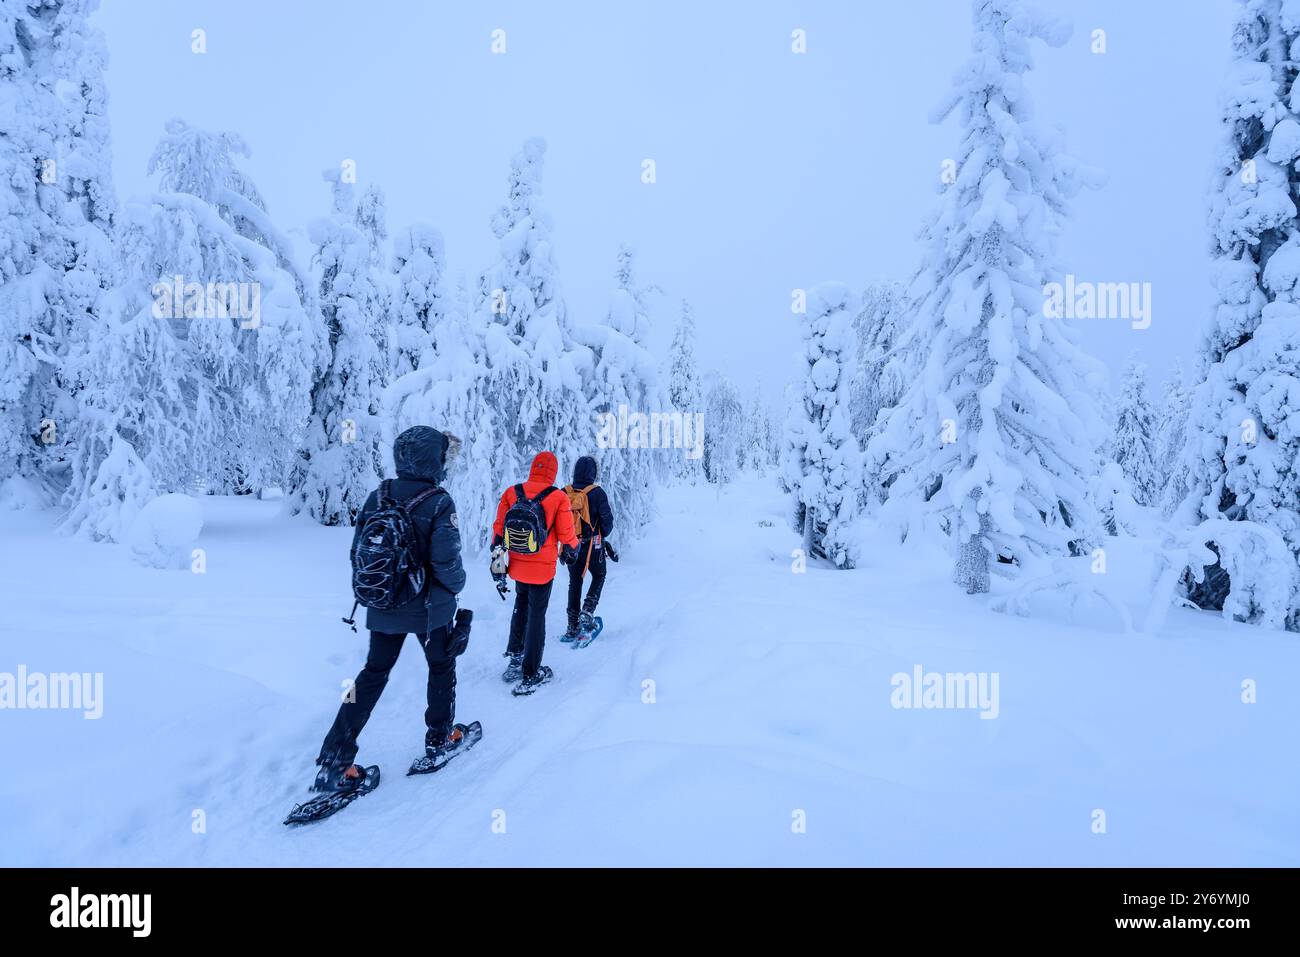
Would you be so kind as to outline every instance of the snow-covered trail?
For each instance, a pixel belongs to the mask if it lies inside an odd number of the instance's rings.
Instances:
[[[422,743],[424,660],[410,642],[362,739],[361,759],[384,767],[383,786],[331,820],[292,831],[279,823],[311,779],[313,759],[342,689],[364,661],[365,641],[337,621],[347,607],[346,531],[283,521],[272,503],[206,499],[206,575],[136,568],[120,550],[50,536],[48,515],[0,515],[6,613],[13,631],[0,648],[0,671],[103,671],[104,718],[54,711],[0,711],[0,737],[23,774],[0,777],[0,863],[215,864],[1300,864],[1300,833],[1293,814],[1300,776],[1289,752],[1299,720],[1300,641],[1182,611],[1160,636],[1124,635],[1102,609],[1075,620],[1048,601],[1029,619],[994,613],[936,576],[933,554],[879,553],[854,572],[791,571],[792,536],[772,484],[750,479],[719,493],[714,487],[664,491],[659,521],[611,570],[601,608],[608,628],[591,647],[577,652],[555,640],[563,619],[562,575],[553,594],[546,659],[558,679],[531,698],[514,699],[499,678],[509,607],[495,595],[485,568],[473,567],[465,603],[477,611],[472,644],[459,666],[458,719],[483,721],[484,741],[441,773],[408,780],[403,771]],[[999,717],[984,721],[975,710],[897,710],[890,705],[892,674],[924,670],[997,673]],[[1140,570],[1116,548],[1108,577],[1123,599],[1140,600]],[[1241,681],[1258,680],[1258,704],[1241,703]],[[1096,809],[1106,812],[1107,833],[1092,832]]]

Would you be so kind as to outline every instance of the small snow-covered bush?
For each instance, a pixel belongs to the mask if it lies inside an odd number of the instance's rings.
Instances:
[[[196,500],[185,494],[164,494],[153,499],[141,509],[128,531],[125,542],[135,560],[151,568],[183,568],[189,564],[194,546],[203,525],[201,508]]]
[[[31,479],[16,475],[0,481],[0,510],[20,511],[25,510],[37,510],[45,507],[48,503],[39,485]]]

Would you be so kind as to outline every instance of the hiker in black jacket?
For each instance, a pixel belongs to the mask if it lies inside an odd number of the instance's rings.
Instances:
[[[345,788],[365,771],[354,764],[358,748],[357,740],[382,692],[407,634],[415,634],[423,649],[428,665],[425,755],[438,756],[460,744],[461,726],[453,725],[455,700],[455,650],[448,647],[457,604],[456,597],[465,584],[466,574],[461,562],[461,541],[454,501],[439,485],[459,444],[445,434],[428,426],[416,426],[398,435],[393,450],[397,479],[385,482],[387,496],[398,502],[410,502],[423,493],[432,492],[411,511],[411,519],[427,560],[426,582],[422,592],[405,604],[389,610],[367,608],[366,626],[370,631],[369,654],[320,749],[316,787],[319,791]],[[366,521],[379,507],[379,489],[371,492],[357,518],[353,540],[354,551]]]
[[[617,561],[617,555],[606,540],[614,527],[614,517],[607,494],[597,483],[598,468],[594,457],[582,456],[575,463],[572,483],[564,489],[569,497],[579,544],[577,560],[568,565],[569,581],[567,612],[568,629],[560,640],[573,641],[580,631],[590,631],[595,610],[599,602],[606,576],[606,555]],[[582,594],[583,577],[588,570],[591,575],[591,583],[584,601]]]

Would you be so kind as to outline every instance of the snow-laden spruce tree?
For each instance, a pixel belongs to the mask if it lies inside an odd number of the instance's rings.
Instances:
[[[116,464],[137,471],[131,457],[113,451],[125,441],[151,476],[156,491],[176,491],[198,483],[214,491],[235,491],[282,483],[307,424],[312,385],[323,357],[324,341],[312,302],[304,302],[300,272],[288,256],[288,244],[271,223],[256,188],[235,163],[248,150],[236,135],[201,132],[173,119],[150,160],[150,172],[159,175],[158,192],[123,206],[117,223],[123,278],[68,359],[79,391],[67,529],[99,535],[121,523],[94,513],[109,499],[103,490],[135,483],[112,483],[104,472]]]
[[[1147,367],[1131,354],[1123,366],[1112,444],[1115,462],[1120,466],[1135,500],[1139,505],[1151,505],[1157,502],[1163,482],[1156,463],[1157,457],[1156,417],[1153,409],[1147,384]]]
[[[670,346],[667,376],[668,400],[674,411],[684,418],[705,412],[703,390],[695,355],[695,322],[692,308],[686,300],[682,300],[680,317]],[[690,458],[683,454],[670,456],[669,462],[674,475],[692,485],[703,475],[703,457]],[[711,426],[706,417],[704,424],[706,436]]]
[[[655,491],[668,455],[680,456],[682,451],[667,452],[651,446],[662,443],[663,435],[650,435],[650,413],[667,413],[669,402],[659,383],[657,363],[646,344],[650,330],[647,300],[656,287],[641,285],[637,278],[634,252],[624,245],[617,252],[614,274],[615,286],[602,322],[576,330],[577,338],[592,351],[593,361],[587,388],[594,440],[586,449],[600,464],[600,482],[608,493],[621,528],[620,538],[631,539],[648,525],[654,513]],[[621,425],[629,422],[625,443]]]
[[[772,423],[771,412],[762,395],[761,390],[756,388],[748,406],[741,452],[744,470],[760,475],[766,475],[779,453],[779,442],[775,441],[775,430]]]
[[[1104,460],[1097,476],[1092,481],[1092,497],[1098,513],[1099,525],[1106,535],[1115,536],[1122,532],[1128,535],[1139,534],[1138,522],[1140,510],[1132,494],[1130,481],[1125,475],[1120,465],[1112,460]]]
[[[386,361],[381,349],[383,292],[376,280],[376,260],[370,234],[361,220],[353,187],[335,167],[322,173],[332,190],[332,214],[311,224],[310,237],[315,249],[314,263],[319,271],[319,303],[328,337],[328,361],[311,394],[312,415],[288,497],[291,512],[305,512],[323,525],[350,525],[384,472],[385,456],[383,422],[379,414]]]
[[[25,3],[0,3],[0,83],[8,95],[1,103],[0,140],[0,250],[0,365],[4,370],[0,386],[0,482],[16,478],[40,482],[43,459],[41,441],[42,421],[50,417],[59,365],[56,346],[59,331],[46,294],[56,288],[57,275],[46,262],[45,251],[63,245],[66,231],[57,202],[42,202],[42,194],[54,194],[58,187],[41,181],[45,160],[57,154],[55,131],[40,122],[57,108],[53,95],[40,81],[30,61],[31,15]]]
[[[1103,428],[1091,398],[1102,370],[1082,353],[1062,320],[1045,317],[1045,285],[1052,280],[1056,238],[1065,218],[1067,200],[1082,177],[1058,147],[1057,137],[1036,122],[1025,84],[1034,38],[1060,46],[1069,30],[1014,0],[974,0],[973,54],[955,78],[955,88],[937,118],[958,112],[962,135],[957,155],[957,174],[925,230],[926,254],[917,285],[916,335],[928,354],[925,366],[871,448],[873,459],[884,449],[896,457],[898,472],[886,507],[908,527],[935,518],[956,549],[954,580],[969,593],[988,591],[994,564],[1024,565],[1031,557],[1067,555],[1096,530],[1096,516],[1088,492]]]
[[[781,483],[791,497],[792,524],[802,535],[806,552],[832,560],[838,567],[854,567],[857,555],[851,528],[857,514],[862,480],[862,454],[851,426],[851,384],[856,368],[857,336],[853,326],[854,299],[847,285],[830,281],[810,289],[803,326],[802,377],[795,387],[799,390],[798,400],[790,406],[783,443]]]
[[[389,442],[405,428],[425,424],[452,434],[461,440],[460,450],[444,482],[457,505],[461,535],[468,551],[481,551],[488,543],[502,484],[511,476],[522,476],[528,464],[519,460],[509,442],[509,430],[500,417],[488,388],[486,345],[487,314],[471,306],[463,281],[449,290],[439,282],[432,300],[411,293],[406,303],[431,302],[435,305],[423,316],[429,323],[426,348],[419,354],[416,368],[397,377],[384,392]],[[425,231],[417,241],[415,228],[411,231],[411,250],[431,250],[434,233]],[[429,278],[427,261],[415,274]],[[423,261],[420,255],[405,258],[407,265]],[[407,332],[420,328],[420,322],[407,323]],[[398,237],[399,259],[405,241]],[[441,263],[441,242],[436,245]]]
[[[111,238],[117,206],[111,168],[112,162],[105,76],[108,54],[103,34],[88,21],[97,8],[100,0],[45,0],[40,4],[28,4],[29,11],[44,22],[49,43],[48,69],[38,61],[33,64],[63,106],[58,128],[56,161],[41,171],[44,178],[52,178],[64,200],[61,217],[68,226],[63,244],[47,251],[47,260],[61,277],[52,305],[67,331],[59,350],[64,357],[80,342],[84,328],[93,320],[98,301],[116,283],[117,273]],[[61,380],[60,391],[65,398],[73,389],[73,383]]]
[[[703,476],[709,483],[724,486],[736,480],[742,464],[742,441],[745,423],[744,407],[737,389],[726,377],[716,373],[709,373],[703,380],[705,417],[703,451],[701,460]]]
[[[234,133],[213,133],[193,128],[180,119],[172,119],[165,124],[165,132],[149,161],[149,172],[160,174],[158,194],[177,193],[199,198],[216,211],[241,239],[254,242],[272,252],[277,266],[291,276],[299,299],[309,314],[315,301],[311,276],[295,256],[292,242],[273,222],[255,184],[238,166],[237,157],[249,157],[252,153],[241,137]]]
[[[65,496],[69,508],[61,530],[96,540],[122,542],[136,515],[157,492],[178,490],[207,478],[216,466],[223,437],[219,418],[210,415],[209,398],[230,409],[225,396],[214,393],[196,356],[186,350],[186,341],[175,334],[173,322],[156,316],[148,290],[154,271],[154,246],[147,235],[131,228],[123,229],[124,282],[103,300],[101,310],[67,363],[68,372],[81,386],[77,394],[76,440],[71,456],[71,483]]]
[[[366,187],[356,202],[355,219],[357,228],[363,233],[369,246],[371,265],[378,268],[384,259],[383,250],[389,235],[387,224],[386,200],[383,191],[372,183]]]
[[[1093,396],[1095,407],[1102,423],[1114,423],[1118,415],[1118,408],[1115,396],[1111,390],[1108,383],[1106,387],[1098,389]],[[1102,432],[1097,450],[1097,457],[1100,462],[1113,462],[1115,457],[1114,438],[1114,428],[1106,428]]]
[[[104,78],[109,58],[103,34],[88,22],[101,0],[44,0],[25,4],[29,13],[46,27],[50,54],[48,80],[64,106],[56,179],[64,195],[76,205],[80,220],[109,234],[117,203],[112,179],[107,87]]]
[[[370,274],[376,289],[375,322],[375,335],[379,347],[381,361],[377,367],[379,379],[371,386],[380,390],[391,381],[397,356],[395,302],[397,295],[395,277],[387,267],[386,245],[389,236],[385,195],[378,186],[371,184],[366,187],[356,201],[356,224],[368,241],[370,253]]]
[[[87,22],[96,0],[47,0],[41,3],[0,3],[0,191],[0,368],[0,484],[23,483],[40,499],[48,500],[66,481],[67,438],[75,432],[75,387],[62,367],[97,311],[99,301],[115,280],[110,237],[114,205],[103,72],[107,57],[102,35]]]
[[[1167,517],[1187,498],[1190,478],[1183,467],[1183,455],[1187,442],[1187,429],[1193,398],[1192,391],[1187,382],[1181,358],[1176,358],[1169,377],[1163,385],[1157,418],[1157,471],[1161,480],[1161,493],[1159,501],[1163,514]]]
[[[1195,391],[1184,467],[1192,487],[1175,517],[1186,525],[1201,523],[1215,552],[1206,569],[1193,568],[1188,597],[1202,608],[1222,609],[1227,616],[1300,630],[1300,586],[1295,566],[1300,563],[1300,230],[1295,199],[1300,188],[1300,104],[1295,103],[1296,50],[1300,48],[1300,8],[1290,0],[1241,0],[1233,33],[1234,58],[1223,103],[1224,138],[1216,158],[1217,172],[1210,201],[1217,306],[1200,345],[1201,380]],[[1259,543],[1280,539],[1293,559],[1287,575],[1279,576],[1258,550]]]
[[[488,387],[514,459],[527,463],[540,450],[553,450],[565,468],[595,443],[594,422],[584,394],[584,378],[591,370],[590,350],[575,342],[562,293],[552,239],[553,223],[541,194],[545,141],[532,137],[511,160],[508,200],[492,218],[492,229],[498,240],[498,259],[479,279],[479,306],[489,317],[485,341],[490,366]]]
[[[873,509],[886,499],[897,470],[895,459],[886,445],[877,444],[873,453],[873,440],[886,427],[889,412],[901,402],[908,387],[918,376],[926,358],[918,344],[918,337],[909,335],[912,308],[907,288],[898,282],[881,282],[869,286],[862,298],[862,305],[855,320],[858,341],[857,370],[851,385],[850,409],[854,434],[864,452],[862,506],[864,510]]]
[[[879,282],[869,286],[862,297],[854,322],[857,345],[856,370],[851,381],[851,425],[859,443],[864,447],[874,433],[879,412],[894,407],[901,398],[910,379],[904,351],[894,351],[905,327],[909,305],[905,287],[899,282]]]
[[[173,118],[150,159],[149,171],[159,176],[158,192],[146,203],[132,204],[128,211],[129,244],[144,262],[136,281],[152,272],[157,276],[149,291],[157,313],[166,316],[207,379],[197,401],[204,434],[224,436],[212,444],[212,461],[203,478],[210,490],[234,491],[283,484],[304,435],[311,408],[311,389],[325,361],[325,338],[305,268],[296,260],[290,240],[274,225],[256,186],[236,161],[252,154],[237,134],[206,132]]]
[[[416,223],[395,236],[392,266],[395,282],[392,310],[393,333],[389,343],[394,379],[419,368],[423,357],[434,350],[434,331],[440,324],[447,309],[447,294],[443,287],[446,264],[443,236],[435,227]]]
[[[113,181],[106,72],[109,57],[102,33],[88,22],[100,0],[48,0],[28,8],[46,13],[52,50],[50,83],[64,107],[54,178],[65,200],[62,217],[70,227],[66,244],[47,257],[55,270],[63,272],[54,306],[67,331],[58,352],[65,359],[83,344],[85,332],[96,320],[104,298],[120,278],[112,241],[117,204]],[[76,384],[69,375],[59,374],[59,404],[54,417],[74,425]]]

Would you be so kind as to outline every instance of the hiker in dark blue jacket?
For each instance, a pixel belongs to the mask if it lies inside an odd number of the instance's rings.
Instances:
[[[463,588],[467,577],[461,561],[461,541],[454,501],[439,485],[460,444],[441,431],[418,425],[398,435],[393,450],[397,478],[387,483],[387,495],[399,502],[408,502],[425,491],[436,490],[411,510],[411,519],[427,560],[428,573],[423,591],[405,604],[389,610],[367,608],[366,625],[370,632],[369,655],[321,747],[316,787],[320,791],[346,787],[365,771],[354,763],[358,748],[357,740],[385,686],[407,634],[415,634],[423,649],[428,665],[425,753],[438,755],[459,745],[460,726],[453,724],[455,700],[455,658],[447,647],[457,606],[456,596]],[[368,517],[378,509],[378,490],[372,491],[357,517],[353,541],[354,550]]]
[[[581,631],[590,631],[594,613],[599,602],[606,576],[606,555],[617,562],[617,554],[607,540],[614,527],[614,516],[606,491],[597,484],[598,468],[594,457],[582,456],[575,463],[572,483],[563,489],[569,497],[575,530],[579,538],[578,557],[568,566],[569,578],[567,613],[568,629],[560,640],[573,641]],[[591,573],[591,583],[584,601],[582,594],[583,580],[587,571]]]

